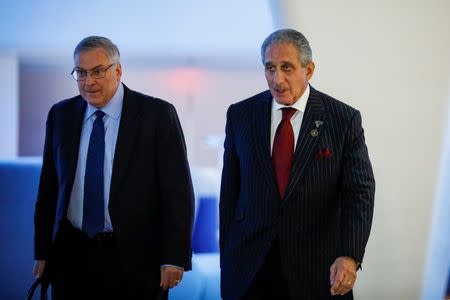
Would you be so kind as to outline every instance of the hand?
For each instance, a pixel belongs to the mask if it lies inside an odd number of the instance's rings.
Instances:
[[[330,268],[330,283],[331,287],[330,291],[332,295],[343,295],[350,291],[353,287],[357,276],[356,275],[357,264],[355,260],[350,257],[342,256],[338,257]]]
[[[162,266],[161,269],[161,278],[160,287],[162,287],[164,291],[165,290],[172,288],[176,286],[181,282],[183,275],[184,271],[182,269],[172,266]]]
[[[34,266],[33,269],[33,275],[37,278],[41,277],[43,273],[45,267],[46,261],[44,260],[35,260]]]

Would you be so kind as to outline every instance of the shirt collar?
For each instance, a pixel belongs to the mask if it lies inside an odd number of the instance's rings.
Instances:
[[[114,119],[117,120],[120,116],[122,109],[123,100],[124,96],[124,89],[122,84],[120,83],[115,93],[109,102],[101,109],[105,114]],[[85,120],[89,119],[98,109],[88,103],[87,110],[85,116]]]
[[[272,111],[276,111],[282,108],[286,107],[290,107],[294,108],[298,111],[304,112],[305,111],[308,98],[309,98],[310,90],[309,84],[308,84],[304,92],[300,98],[293,104],[290,106],[279,104],[274,98],[273,100]]]

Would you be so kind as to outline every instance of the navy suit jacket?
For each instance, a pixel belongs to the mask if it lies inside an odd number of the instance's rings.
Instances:
[[[114,158],[110,189],[109,210],[119,252],[122,266],[127,273],[131,283],[134,279],[136,284],[153,276],[159,276],[159,267],[163,264],[170,264],[183,267],[188,271],[191,267],[191,239],[194,205],[193,191],[182,130],[174,107],[165,101],[138,93],[124,86],[124,99]],[[66,217],[76,169],[83,117],[88,103],[80,96],[54,104],[48,115],[41,177],[35,211],[35,259],[47,259],[61,220]]]
[[[239,299],[245,293],[263,262],[274,238],[279,239],[282,268],[288,283],[290,293],[293,299],[331,299],[330,289],[329,270],[335,259],[340,256],[349,256],[362,263],[365,248],[370,232],[373,212],[375,183],[366,145],[359,111],[320,92],[311,88],[294,155],[292,168],[285,197],[280,199],[275,178],[270,151],[271,94],[268,90],[229,107],[227,117],[224,162],[221,187],[220,210],[221,287],[223,299]],[[324,154],[328,148],[331,157],[320,156],[320,150]],[[310,134],[313,129],[318,130],[318,135]],[[353,294],[349,293],[344,298],[351,299]],[[323,122],[319,127],[317,121]]]

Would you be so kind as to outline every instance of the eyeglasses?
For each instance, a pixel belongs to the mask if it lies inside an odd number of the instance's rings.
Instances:
[[[100,66],[94,68],[90,70],[86,70],[76,67],[72,70],[71,74],[76,81],[82,81],[86,80],[88,73],[91,77],[92,78],[97,79],[101,79],[105,77],[106,73],[107,70],[112,67],[115,63],[113,63],[106,67]]]

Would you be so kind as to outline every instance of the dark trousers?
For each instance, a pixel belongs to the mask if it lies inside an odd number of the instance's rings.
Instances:
[[[127,282],[129,281],[121,266],[119,254],[115,242],[114,235],[110,234],[99,235],[95,238],[89,238],[81,231],[73,226],[66,220],[64,220],[59,231],[55,241],[54,254],[51,261],[52,275],[51,283],[52,287],[52,299],[57,300],[86,299],[167,299],[167,292],[162,292],[159,287],[159,281],[156,280],[151,286],[141,286],[137,289]]]
[[[258,300],[281,299],[286,300],[290,299],[288,287],[288,284],[283,274],[280,253],[280,249],[278,241],[276,239],[272,244],[263,264],[257,273],[249,288],[243,298],[245,300]]]

